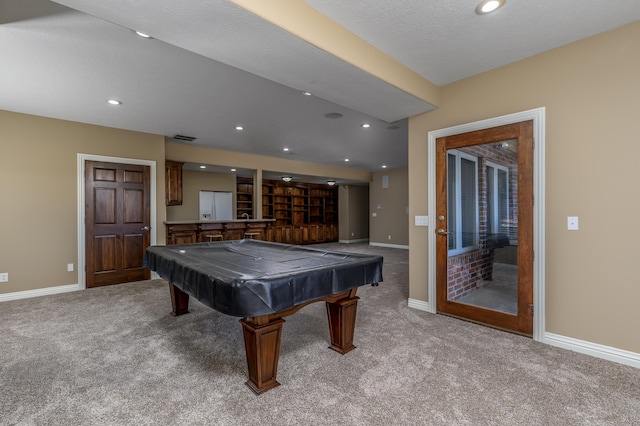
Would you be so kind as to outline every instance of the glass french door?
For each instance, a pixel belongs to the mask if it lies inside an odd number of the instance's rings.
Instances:
[[[440,138],[436,142],[436,186],[438,190],[436,198],[438,216],[436,220],[437,282],[437,311],[524,334],[532,334],[533,321],[533,151],[532,122],[528,121],[495,128]]]

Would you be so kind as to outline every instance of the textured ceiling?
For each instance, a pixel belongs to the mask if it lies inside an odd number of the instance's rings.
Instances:
[[[572,42],[640,19],[640,0],[634,0],[537,0],[531,1],[507,0],[504,6],[494,14],[479,16],[474,12],[479,0],[426,1],[420,0],[385,1],[367,0],[303,0],[308,4],[437,85],[444,85]]]
[[[226,0],[206,0],[178,2],[171,0],[56,0],[0,0],[0,109],[171,136],[179,133],[196,137],[196,145],[345,167],[344,158],[351,158],[348,167],[373,171],[385,164],[392,168],[407,167],[407,117],[432,109],[433,105],[340,59]],[[474,13],[475,0],[460,0],[447,2],[362,0],[306,0],[308,4],[424,78],[426,84],[443,85],[636,20],[640,19],[640,0],[618,0],[614,2],[539,0],[527,3],[510,0],[495,15],[479,16]],[[147,32],[155,37],[148,41],[135,35],[131,29]],[[328,120],[323,116],[333,111],[345,115],[341,120]],[[125,102],[119,107],[110,107],[105,100],[114,97]],[[233,130],[238,123],[246,128],[242,133]],[[361,129],[362,122],[371,122],[372,128]],[[314,96],[301,96],[301,90],[311,91]],[[281,151],[285,145],[291,148],[290,154]]]

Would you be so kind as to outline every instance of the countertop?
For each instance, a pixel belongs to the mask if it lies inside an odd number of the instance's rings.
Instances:
[[[274,222],[276,219],[241,219],[219,220],[199,220],[194,220],[169,221],[164,222],[165,225],[195,224],[220,223],[241,223],[248,222],[246,223],[261,222]]]

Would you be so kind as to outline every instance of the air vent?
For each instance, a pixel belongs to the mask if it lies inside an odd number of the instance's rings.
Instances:
[[[190,142],[195,140],[197,138],[195,137],[187,136],[178,134],[174,136],[173,139],[178,140],[184,141],[188,141]]]
[[[343,117],[343,114],[335,112],[331,112],[324,115],[326,118],[331,119],[338,119]]]

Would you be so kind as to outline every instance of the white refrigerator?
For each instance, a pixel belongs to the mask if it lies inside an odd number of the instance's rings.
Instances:
[[[232,200],[232,192],[212,191],[201,190],[199,193],[199,220],[232,220],[233,207]]]

